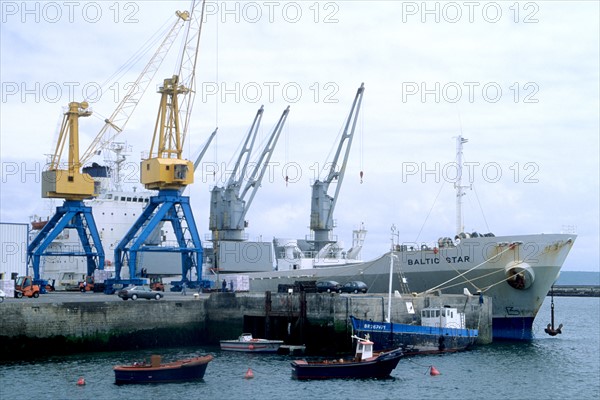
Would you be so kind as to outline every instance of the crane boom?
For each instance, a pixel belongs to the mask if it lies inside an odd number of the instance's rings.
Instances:
[[[194,170],[196,170],[205,154],[209,147],[213,139],[216,135],[219,128],[215,128],[215,129],[211,134],[207,140],[203,148],[200,152],[200,153],[197,157],[195,162],[194,163]]]
[[[197,1],[192,1],[190,24],[187,29],[180,60],[178,76],[183,78],[181,80],[182,85],[188,89],[187,94],[181,99],[179,107],[180,120],[183,124],[181,132],[181,141],[184,142],[187,135],[192,110],[196,92],[196,68],[200,38],[204,19],[205,1],[203,0],[200,5]]]
[[[276,144],[282,131],[288,116],[290,107],[288,106],[284,111],[270,136],[266,145],[258,160],[252,173],[245,187],[240,196],[241,199],[244,199],[248,191],[253,188],[250,196],[246,202],[245,209],[241,217],[244,218],[250,206],[257,191],[260,186]]]
[[[91,159],[97,151],[104,148],[116,138],[124,129],[126,125],[161,65],[186,21],[189,21],[189,12],[185,11],[183,12],[177,11],[175,22],[147,64],[134,83],[132,83],[128,91],[110,117],[104,120],[105,123],[81,158],[81,165],[83,165]]]
[[[264,110],[262,105],[256,115],[246,137],[241,151],[227,183],[224,187],[214,187],[211,192],[211,198],[209,228],[212,232],[212,241],[242,241],[246,239],[244,235],[244,229],[248,223],[244,220],[255,195],[261,183],[270,159],[289,113],[289,106],[284,111],[268,139],[245,185],[243,184],[250,161],[250,157],[255,141]],[[244,199],[250,194],[248,200]]]
[[[262,106],[257,112],[247,135],[241,151],[232,171],[226,186],[228,188],[235,188],[238,193],[247,169],[258,132],[264,111],[264,106]],[[241,172],[237,173],[241,166]]]

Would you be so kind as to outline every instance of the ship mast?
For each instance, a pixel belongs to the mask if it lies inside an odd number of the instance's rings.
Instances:
[[[467,139],[463,138],[462,135],[457,136],[456,147],[457,178],[454,184],[454,188],[456,189],[456,233],[457,235],[464,231],[464,226],[462,216],[462,198],[465,194],[463,191],[463,189],[472,187],[469,185],[462,185],[462,171],[463,163],[462,159],[463,155],[463,144],[469,141]]]

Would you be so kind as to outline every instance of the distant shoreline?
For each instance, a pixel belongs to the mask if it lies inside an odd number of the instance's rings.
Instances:
[[[556,285],[548,292],[548,296],[554,295],[555,296],[580,297],[600,297],[600,285]]]

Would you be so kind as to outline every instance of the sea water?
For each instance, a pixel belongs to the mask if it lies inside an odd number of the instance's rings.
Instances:
[[[555,297],[555,324],[563,323],[563,334],[553,337],[544,334],[544,328],[550,321],[550,298],[546,299],[534,323],[536,338],[530,342],[498,342],[461,353],[415,357],[402,359],[388,380],[369,380],[296,381],[292,379],[290,362],[298,356],[267,355],[224,352],[212,347],[194,348],[186,347],[107,353],[88,353],[70,356],[43,358],[33,361],[13,362],[0,364],[0,400],[26,397],[36,399],[296,399],[552,399],[600,399],[600,298]],[[151,354],[161,354],[164,360],[173,360],[207,353],[213,354],[215,358],[209,365],[203,380],[198,382],[140,385],[114,385],[113,366],[148,359]],[[429,374],[430,366],[434,366],[441,374],[435,377]],[[86,385],[77,386],[79,377],[85,378]],[[252,370],[254,378],[246,379],[248,369]]]

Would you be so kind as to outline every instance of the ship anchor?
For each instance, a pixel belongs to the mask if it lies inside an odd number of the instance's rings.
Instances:
[[[551,336],[555,336],[562,333],[561,328],[562,330],[563,324],[560,324],[555,330],[554,325],[554,308],[553,289],[553,285],[551,288],[551,324],[548,324],[546,328],[545,327],[545,332]]]

